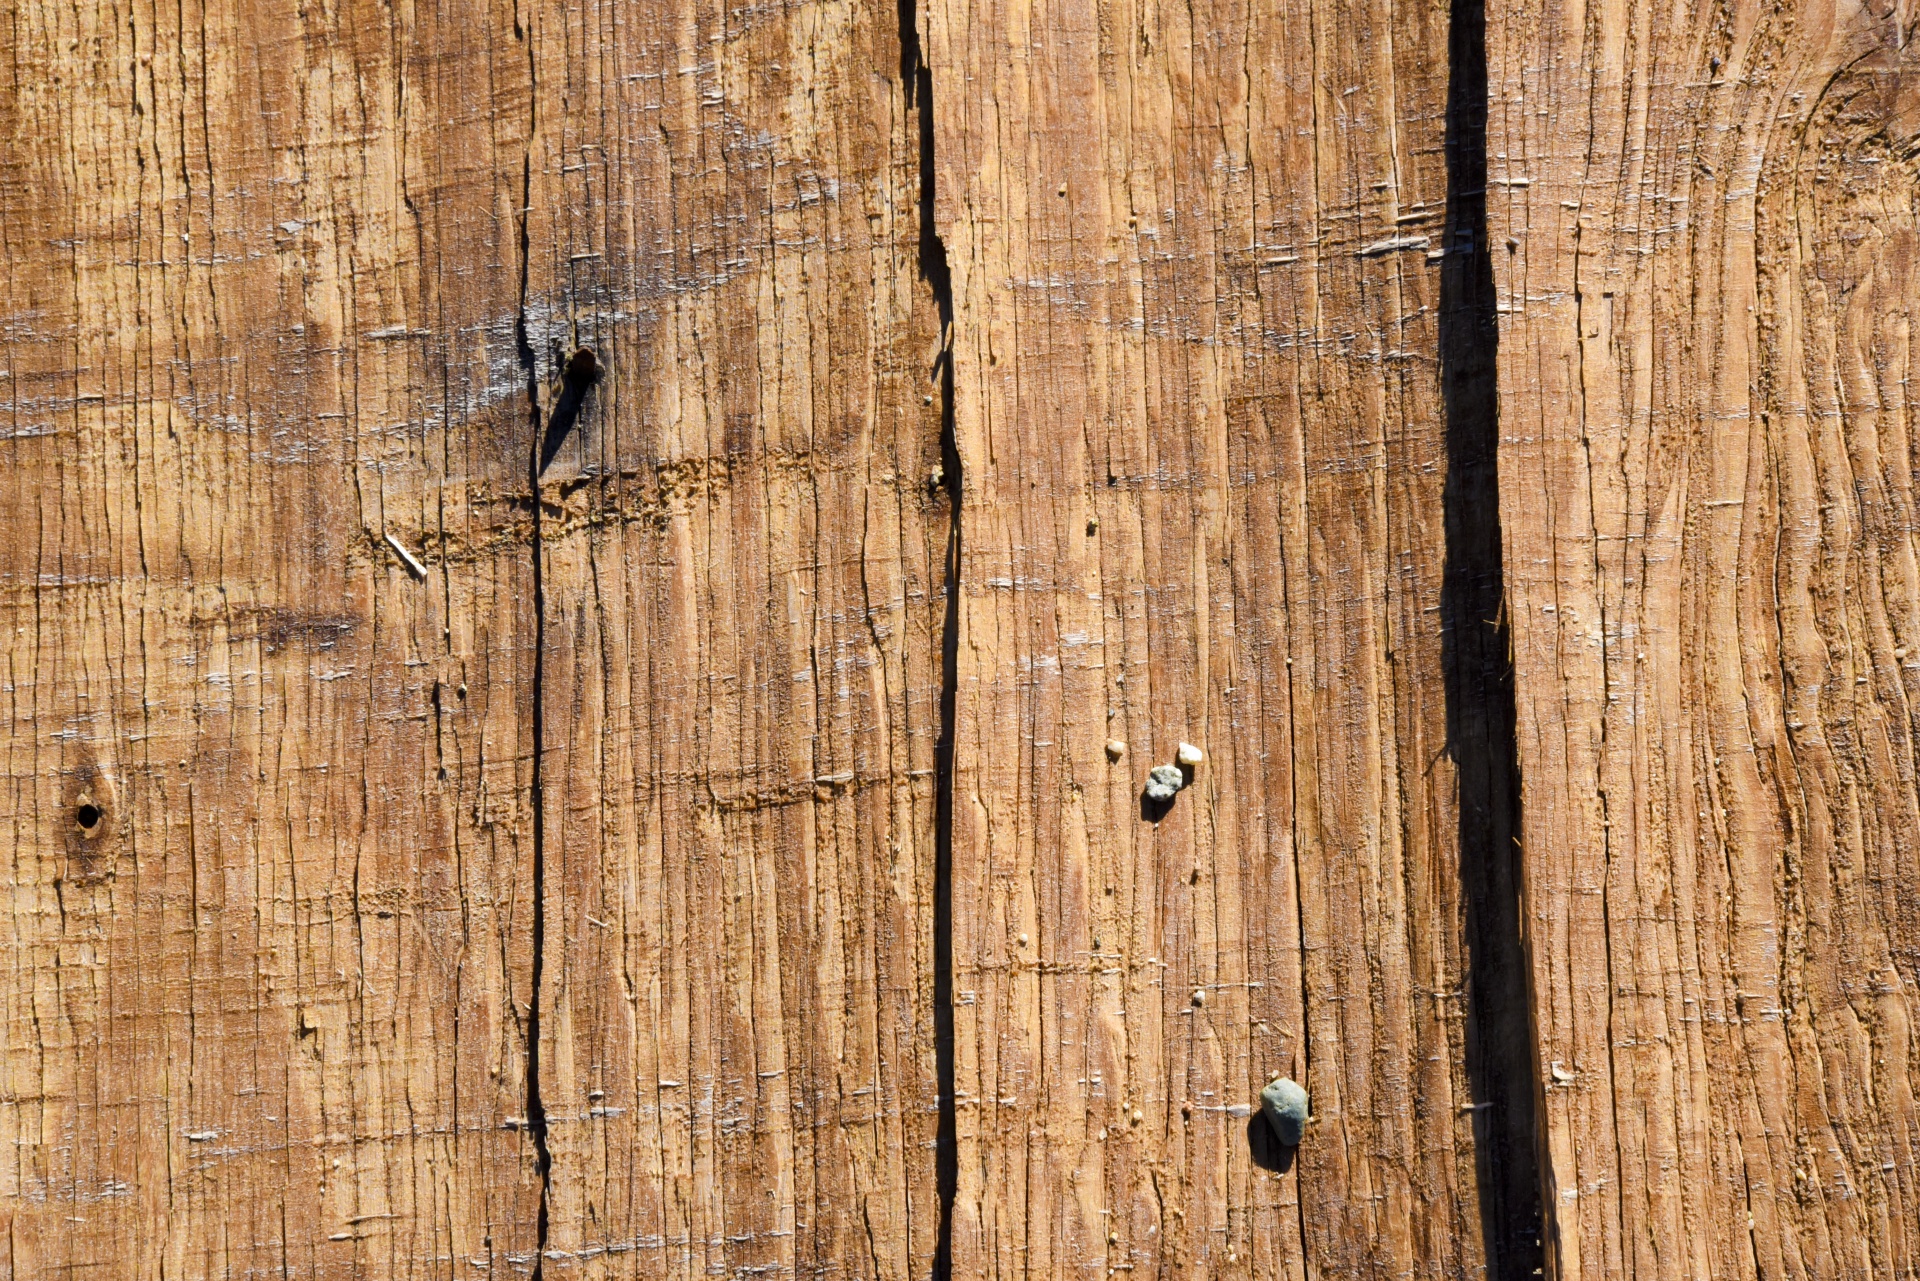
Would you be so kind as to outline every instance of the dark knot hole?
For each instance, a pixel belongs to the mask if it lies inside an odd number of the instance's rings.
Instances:
[[[82,804],[76,809],[75,818],[81,828],[90,830],[98,825],[103,815],[101,809],[91,804]]]

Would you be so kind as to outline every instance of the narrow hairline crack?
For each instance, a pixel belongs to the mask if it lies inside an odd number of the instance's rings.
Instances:
[[[544,590],[544,556],[540,482],[544,444],[537,364],[527,324],[530,281],[531,155],[537,118],[537,94],[530,94],[530,115],[520,215],[520,294],[516,325],[517,354],[527,381],[529,437],[528,458],[531,522],[531,593],[534,618],[533,665],[530,682],[531,718],[530,768],[531,850],[531,962],[526,1023],[526,1129],[533,1143],[539,1189],[533,1281],[540,1281],[548,1242],[551,1163],[546,1114],[540,1088],[540,1018],[544,963],[545,892],[544,839],[544,677],[546,638],[546,606]],[[534,57],[529,33],[529,85],[533,83]]]

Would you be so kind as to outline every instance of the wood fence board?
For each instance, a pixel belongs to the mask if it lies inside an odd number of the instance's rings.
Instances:
[[[938,1241],[933,977],[935,768],[947,530],[945,491],[929,481],[941,460],[938,303],[919,266],[919,118],[903,76],[899,14],[893,6],[814,4],[754,14],[692,0],[675,5],[543,9],[529,24],[535,92],[529,174],[528,354],[546,411],[559,409],[565,361],[585,344],[606,368],[542,482],[544,913],[540,1076],[552,1158],[548,1260],[587,1275],[928,1275]]]
[[[1169,6],[933,4],[938,219],[954,272],[957,436],[964,476],[952,880],[959,1182],[953,1229],[955,1275],[987,1276],[1463,1274],[1481,1266],[1474,1099],[1466,1074],[1456,778],[1447,751],[1440,626],[1447,446],[1436,350],[1446,196],[1447,12],[1359,3]],[[1271,1072],[1300,1077],[1319,1119],[1288,1175],[1255,1165],[1265,1130],[1249,1113]],[[1191,786],[1157,823],[1142,808],[1144,774],[1185,739],[1208,752]]]
[[[1499,271],[1502,504],[1517,666],[1528,916],[1545,1093],[1546,1189],[1558,1275],[1903,1275],[1915,1266],[1917,916],[1912,696],[1916,626],[1911,395],[1916,88],[1908,14],[1809,4],[1693,10],[1554,3],[1489,10],[1491,212]]]
[[[388,41],[382,12],[328,13],[251,5],[58,7],[23,4],[6,14],[13,69],[1,93],[0,234],[4,234],[4,603],[9,901],[0,1007],[6,1059],[4,1201],[12,1275],[182,1276],[239,1273],[446,1275],[451,1260],[532,1258],[538,1188],[524,1133],[501,1127],[522,1110],[531,885],[524,864],[531,620],[519,431],[493,414],[493,363],[512,360],[511,331],[489,330],[498,298],[511,298],[517,245],[489,155],[492,106],[522,65],[483,43],[461,43],[457,14],[430,20],[417,45]],[[385,539],[390,534],[425,568],[417,577]]]

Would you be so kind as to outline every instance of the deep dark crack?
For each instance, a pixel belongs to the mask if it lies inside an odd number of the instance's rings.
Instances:
[[[952,334],[954,306],[950,263],[935,220],[935,129],[931,71],[921,46],[917,0],[899,0],[901,74],[909,123],[916,128],[919,143],[918,268],[936,304],[943,342],[929,377],[936,383],[941,411],[941,484],[947,499],[949,523],[944,572],[941,677],[936,767],[933,1005],[938,1113],[935,1151],[939,1220],[933,1276],[951,1277],[953,1209],[958,1187],[958,1166],[953,998],[952,894],[954,759],[962,520],[962,472],[955,431]]]
[[[520,302],[516,326],[517,351],[527,384],[529,425],[528,478],[530,486],[532,607],[534,618],[533,665],[530,682],[531,720],[530,793],[531,823],[531,967],[526,1022],[526,1127],[534,1146],[539,1194],[535,1257],[530,1275],[537,1281],[541,1277],[549,1229],[548,1195],[551,1165],[547,1119],[540,1087],[540,1022],[544,959],[545,908],[544,753],[544,675],[546,652],[546,612],[540,476],[548,456],[543,434],[537,362],[528,328],[527,312],[530,270],[531,154],[524,162],[520,239],[521,261]]]
[[[1446,563],[1442,600],[1443,660],[1449,746],[1458,777],[1458,832],[1468,960],[1467,1069],[1475,1103],[1477,1180],[1488,1277],[1493,1281],[1528,1281],[1543,1265],[1536,1053],[1529,964],[1523,933],[1523,872],[1519,842],[1521,799],[1511,638],[1506,613],[1498,467],[1497,311],[1487,227],[1487,77],[1484,0],[1452,0],[1449,52],[1450,82],[1447,122],[1448,203],[1439,336],[1448,460],[1444,500]]]

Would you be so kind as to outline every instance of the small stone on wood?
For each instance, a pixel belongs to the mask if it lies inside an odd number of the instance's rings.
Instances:
[[[1156,766],[1150,771],[1145,789],[1147,799],[1154,802],[1166,802],[1172,800],[1185,784],[1185,778],[1178,765],[1164,764]]]
[[[1109,739],[1104,747],[1110,760],[1119,760],[1125,753],[1127,745],[1124,741],[1116,739]]]
[[[1184,741],[1178,745],[1176,756],[1177,763],[1182,766],[1189,767],[1198,766],[1204,759],[1204,753],[1200,748]]]
[[[1309,1096],[1302,1087],[1289,1078],[1279,1078],[1269,1083],[1261,1092],[1262,1110],[1280,1142],[1286,1146],[1297,1146],[1301,1141],[1309,1113]]]

